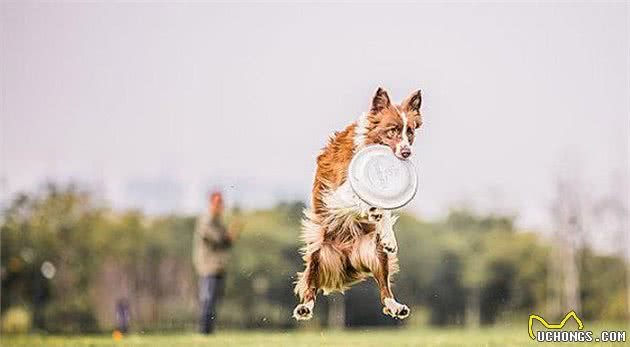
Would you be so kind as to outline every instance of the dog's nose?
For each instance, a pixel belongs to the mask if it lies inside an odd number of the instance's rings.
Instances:
[[[411,149],[407,147],[404,148],[400,150],[402,151],[400,153],[403,158],[406,159],[412,154]]]

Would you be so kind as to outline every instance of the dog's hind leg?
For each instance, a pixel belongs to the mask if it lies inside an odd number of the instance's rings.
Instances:
[[[391,289],[390,274],[393,265],[389,263],[393,261],[381,247],[377,246],[376,249],[376,255],[378,260],[371,270],[372,273],[379,286],[380,291],[381,301],[384,306],[383,311],[384,314],[400,319],[407,318],[410,313],[409,307],[403,304],[398,303],[395,299]]]
[[[309,255],[306,265],[306,269],[303,273],[299,274],[299,278],[296,284],[295,291],[301,301],[295,308],[293,312],[293,317],[297,320],[307,320],[312,318],[314,305],[317,292],[318,274],[320,265],[319,262],[319,250],[316,250]]]

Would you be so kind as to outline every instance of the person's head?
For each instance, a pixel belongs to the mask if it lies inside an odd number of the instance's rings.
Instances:
[[[221,192],[217,191],[213,191],[209,196],[209,212],[212,217],[216,217],[221,215],[223,211],[224,207],[223,198]]]

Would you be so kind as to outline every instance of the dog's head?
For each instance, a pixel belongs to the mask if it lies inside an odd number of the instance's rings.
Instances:
[[[357,133],[361,135],[361,139],[365,145],[376,144],[381,144],[390,147],[397,157],[404,160],[409,158],[412,153],[412,147],[415,137],[415,130],[422,126],[422,116],[420,112],[421,103],[422,99],[420,90],[413,92],[399,105],[393,104],[387,92],[379,87],[372,99],[370,110],[362,119],[359,123]]]

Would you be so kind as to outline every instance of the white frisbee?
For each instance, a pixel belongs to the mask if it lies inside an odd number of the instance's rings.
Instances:
[[[355,154],[349,166],[349,179],[351,187],[360,199],[372,206],[384,209],[395,209],[405,206],[414,198],[418,187],[418,178],[415,167],[411,161],[398,159],[389,147],[382,145],[372,145],[364,148]]]

